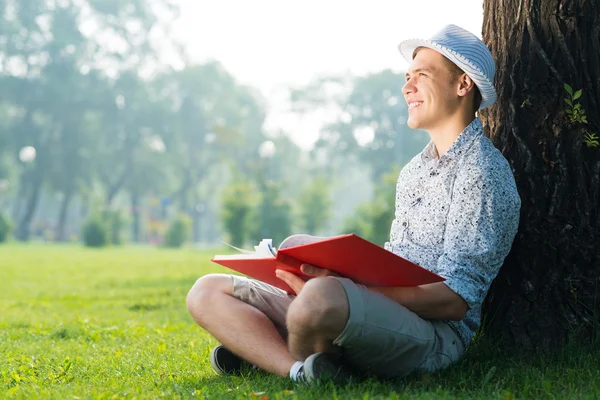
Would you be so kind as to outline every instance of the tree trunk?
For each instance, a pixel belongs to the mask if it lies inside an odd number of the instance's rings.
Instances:
[[[40,171],[36,170],[32,172],[31,192],[27,200],[24,213],[17,227],[15,234],[16,239],[22,241],[28,241],[30,236],[30,225],[38,205],[42,182],[42,175]]]
[[[561,346],[572,334],[584,341],[594,333],[600,308],[600,147],[589,147],[584,140],[585,135],[593,132],[600,135],[600,2],[596,0],[484,0],[483,39],[493,52],[497,68],[495,82],[498,92],[498,103],[481,113],[486,132],[509,161],[514,171],[522,203],[520,227],[511,252],[489,291],[484,307],[484,328],[488,334],[499,337],[508,345],[546,350]],[[588,124],[571,120],[566,110],[570,108],[564,99],[570,97],[564,87],[565,82],[575,90],[582,89],[582,97],[576,100],[586,112]]]
[[[200,236],[200,222],[201,210],[199,210],[199,201],[198,190],[196,186],[193,190],[193,206],[191,210],[192,216],[192,239],[194,244],[199,243],[201,239]]]
[[[140,242],[140,202],[139,195],[137,190],[132,190],[131,195],[131,201],[132,223],[131,230],[132,236],[132,240],[135,244]]]
[[[22,208],[22,202],[26,198],[27,186],[25,183],[26,179],[24,176],[19,179],[19,186],[18,191],[14,199],[14,203],[12,209],[12,221],[19,221],[23,212]],[[27,174],[27,172],[22,172],[23,174]]]
[[[131,172],[132,165],[131,161],[127,161],[127,165],[124,170],[121,174],[116,181],[112,182],[110,178],[108,178],[109,175],[103,175],[107,177],[104,180],[107,188],[106,202],[105,204],[107,208],[110,208],[114,199],[124,185]]]
[[[64,196],[61,203],[58,221],[57,222],[57,229],[56,240],[59,242],[63,242],[67,241],[66,233],[65,228],[66,221],[70,204],[73,197],[74,191],[71,187],[64,192]]]

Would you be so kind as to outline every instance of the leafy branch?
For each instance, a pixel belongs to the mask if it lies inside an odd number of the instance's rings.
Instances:
[[[568,117],[570,124],[580,123],[583,124],[588,124],[587,117],[585,110],[577,100],[582,96],[583,90],[581,89],[574,91],[572,87],[565,82],[564,88],[568,95],[570,95],[563,99],[568,106],[565,111]],[[597,147],[600,145],[599,138],[596,133],[590,132],[585,128],[583,129],[584,135],[584,142],[587,147]]]
[[[584,129],[584,140],[585,144],[589,147],[598,147],[600,144],[599,139],[600,139],[596,133],[590,132]]]

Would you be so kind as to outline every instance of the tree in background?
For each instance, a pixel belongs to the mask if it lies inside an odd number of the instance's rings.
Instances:
[[[251,218],[253,210],[256,205],[258,195],[253,185],[238,179],[234,181],[224,189],[221,195],[221,202],[222,206],[221,213],[221,218],[223,227],[228,236],[228,242],[235,246],[243,246],[247,239],[251,228],[252,218]]]
[[[484,0],[483,39],[490,48],[497,64],[495,83],[498,90],[497,104],[481,113],[488,134],[509,161],[513,169],[522,202],[520,227],[511,252],[489,292],[484,309],[486,331],[519,348],[550,348],[563,345],[572,335],[585,342],[597,334],[600,267],[600,150],[597,143],[600,132],[600,24],[597,1],[589,0],[574,1],[554,0],[539,2],[524,0]]]
[[[238,171],[245,173],[254,161],[258,144],[265,140],[262,125],[265,116],[264,101],[254,89],[241,85],[217,62],[193,66],[177,48],[186,68],[176,71],[164,65],[159,53],[167,46],[176,47],[165,33],[177,12],[169,0],[143,1],[132,4],[119,2],[61,3],[34,1],[0,3],[0,36],[7,40],[0,41],[0,83],[3,89],[0,95],[0,186],[10,178],[10,192],[1,189],[1,208],[13,205],[17,239],[28,240],[33,222],[40,224],[58,240],[65,240],[73,234],[73,204],[79,204],[80,219],[86,219],[95,197],[103,196],[105,209],[124,209],[124,202],[130,202],[133,241],[142,240],[145,199],[157,197],[171,208],[163,217],[175,215],[175,208],[193,217],[193,240],[199,240],[200,213],[204,212],[207,221],[213,221],[218,211],[209,197],[215,190],[206,190],[208,180],[227,169],[228,164],[236,165]],[[36,157],[25,162],[18,158],[19,151],[27,145],[36,149]],[[153,40],[162,37],[159,49]],[[54,215],[48,216],[48,203]],[[41,202],[46,206],[39,210]]]
[[[309,234],[316,235],[322,232],[326,227],[331,215],[332,200],[331,197],[331,185],[330,180],[324,177],[316,177],[310,181],[300,194],[298,199],[299,215],[298,223],[303,232]]]
[[[258,160],[258,147],[265,139],[262,127],[266,111],[261,96],[252,89],[239,84],[218,62],[211,62],[204,65],[190,66],[180,71],[162,76],[156,82],[160,101],[170,105],[171,112],[165,124],[173,132],[165,141],[167,149],[177,156],[169,161],[181,174],[172,177],[176,185],[171,196],[181,209],[192,218],[193,235],[194,242],[199,239],[199,215],[196,211],[199,204],[208,200],[200,197],[200,187],[209,177],[210,173],[221,172],[214,165],[231,165],[246,178],[250,178],[249,165]]]
[[[328,150],[329,157],[334,158],[343,155],[354,155],[365,165],[369,166],[373,181],[377,181],[394,164],[403,165],[415,155],[422,150],[430,139],[425,132],[412,130],[406,124],[408,112],[406,103],[400,90],[404,78],[402,73],[396,73],[390,70],[385,70],[380,72],[358,77],[336,77],[322,78],[311,83],[308,87],[292,91],[291,100],[295,110],[306,112],[321,108],[337,113],[338,117],[321,131],[317,146]]]
[[[151,32],[164,27],[153,12],[160,9],[161,21],[167,21],[177,13],[168,0],[149,2],[137,2],[135,7],[121,2],[59,3],[34,0],[25,2],[4,2],[0,7],[3,20],[0,24],[0,36],[6,39],[0,43],[1,80],[3,90],[0,96],[0,103],[9,110],[10,121],[5,132],[9,132],[7,147],[16,155],[23,146],[32,146],[38,151],[35,160],[28,166],[21,166],[20,183],[16,203],[24,207],[15,207],[17,220],[16,238],[27,241],[30,234],[30,226],[40,199],[44,183],[50,183],[52,188],[63,195],[57,223],[59,238],[64,236],[64,222],[70,202],[80,185],[90,181],[89,170],[89,152],[84,151],[89,143],[84,121],[88,110],[97,108],[104,99],[99,93],[106,93],[111,81],[123,71],[137,71],[148,62],[156,62],[158,56],[152,44]],[[113,46],[101,42],[110,36]]]
[[[213,242],[221,237],[219,195],[214,195],[232,182],[231,169],[240,175],[232,180],[247,182],[265,194],[261,204],[251,206],[258,223],[244,227],[246,237],[251,226],[274,238],[285,237],[292,228],[327,234],[337,231],[346,213],[371,194],[370,176],[377,176],[392,157],[389,126],[397,116],[395,129],[402,126],[402,108],[386,86],[398,77],[388,71],[366,77],[333,80],[334,93],[319,92],[320,86],[306,88],[303,99],[322,98],[343,115],[331,125],[339,123],[340,141],[309,154],[301,149],[282,132],[266,134],[263,125],[266,113],[265,102],[255,89],[239,84],[217,61],[195,66],[179,51],[183,65],[176,70],[163,64],[159,56],[164,45],[176,45],[168,41],[156,46],[153,38],[169,38],[164,34],[176,11],[167,0],[127,2],[53,2],[35,0],[24,2],[0,2],[0,73],[0,210],[6,212],[11,206],[16,238],[27,240],[31,237],[67,241],[81,234],[82,222],[102,213],[122,212],[123,218],[115,227],[112,242],[117,242],[123,221],[131,222],[131,238],[134,242],[150,240],[161,243],[166,226],[181,212],[192,218],[192,240]],[[326,197],[316,187],[313,194],[301,194],[310,187],[315,176],[335,177]],[[267,161],[260,155],[260,147],[271,141],[277,150]],[[343,193],[332,213],[329,199],[337,191]],[[373,128],[373,141],[363,141],[366,125]],[[35,150],[34,157],[20,158],[23,149]],[[290,208],[301,217],[289,219]]]
[[[0,214],[0,243],[4,242],[8,239],[11,228],[11,226],[9,221],[1,212]]]
[[[266,181],[259,185],[259,195],[260,199],[251,219],[250,234],[250,239],[256,242],[264,238],[270,238],[274,240],[274,245],[289,236],[292,232],[292,209],[291,202],[286,198],[282,196],[282,184],[274,181]]]
[[[395,206],[395,197],[396,183],[399,172],[399,168],[395,168],[390,172],[383,174],[375,189],[374,200],[360,204],[357,208],[355,214],[346,219],[342,233],[354,233],[370,241],[383,247],[384,243],[389,240],[391,223],[394,218]]]

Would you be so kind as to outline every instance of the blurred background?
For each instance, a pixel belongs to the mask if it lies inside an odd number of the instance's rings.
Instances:
[[[327,235],[354,232],[383,246],[393,217],[395,183],[400,168],[427,144],[428,136],[406,126],[407,109],[400,90],[407,65],[395,48],[404,39],[430,35],[447,23],[455,23],[481,35],[482,2],[474,0],[451,2],[423,0],[409,12],[399,1],[323,2],[151,0],[0,0],[0,241],[80,242],[92,246],[139,244],[176,247],[187,244],[205,248],[223,240],[236,245],[251,245],[263,238],[273,238],[276,245],[293,232]]]

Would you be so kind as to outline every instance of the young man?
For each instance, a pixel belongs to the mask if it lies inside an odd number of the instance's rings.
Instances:
[[[278,270],[278,276],[294,289],[298,296],[292,296],[263,283],[231,275],[208,275],[197,281],[187,297],[188,309],[196,321],[222,343],[211,352],[211,364],[219,373],[236,373],[245,362],[281,376],[289,376],[296,381],[312,382],[325,376],[338,380],[347,379],[349,369],[382,377],[400,377],[417,370],[432,371],[445,367],[459,360],[479,325],[482,301],[511,246],[518,227],[520,202],[511,170],[506,160],[484,135],[475,111],[494,103],[496,94],[492,84],[495,71],[494,61],[487,47],[475,35],[450,24],[429,40],[409,40],[400,44],[399,51],[411,64],[402,90],[409,107],[408,125],[413,128],[427,130],[431,137],[429,145],[403,168],[397,183],[396,211],[386,248],[446,278],[445,282],[415,287],[365,287],[312,265],[303,265],[304,272],[315,277],[307,282],[290,273]]]

